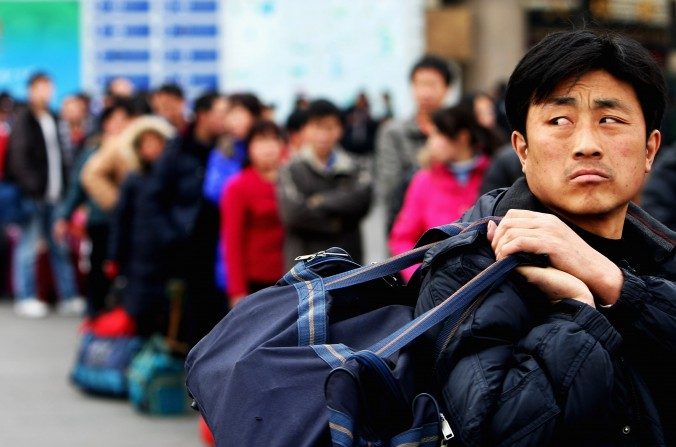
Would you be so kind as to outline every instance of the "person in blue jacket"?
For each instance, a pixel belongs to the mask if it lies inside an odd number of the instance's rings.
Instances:
[[[496,215],[485,239],[457,239],[462,242],[428,267],[417,309],[418,314],[434,306],[495,260],[520,252],[547,255],[549,267],[521,267],[506,283],[486,294],[474,312],[453,331],[443,327],[438,334],[453,334],[436,340],[440,353],[434,366],[439,379],[446,413],[459,444],[472,446],[621,445],[651,446],[676,444],[676,264],[674,260],[675,234],[631,202],[640,190],[661,143],[659,128],[665,106],[665,84],[662,70],[646,49],[627,37],[581,30],[551,34],[527,52],[510,77],[506,98],[506,110],[513,132],[510,138],[526,176],[510,187],[486,193],[462,218],[465,222]]]

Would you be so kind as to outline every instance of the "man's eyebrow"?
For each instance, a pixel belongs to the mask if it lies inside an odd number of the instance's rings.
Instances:
[[[562,106],[569,105],[575,105],[577,102],[576,98],[575,98],[571,96],[558,96],[554,97],[550,97],[544,102],[548,105]]]
[[[618,99],[610,98],[599,98],[594,100],[594,108],[599,109],[615,109],[627,112],[629,109],[626,104],[622,101]]]

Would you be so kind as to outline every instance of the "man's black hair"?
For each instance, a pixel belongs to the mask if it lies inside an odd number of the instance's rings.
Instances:
[[[437,56],[428,54],[424,56],[414,64],[410,72],[409,80],[412,81],[416,72],[422,69],[431,69],[436,71],[443,77],[446,86],[450,85],[453,81],[453,75],[449,67],[449,64],[443,59]]]
[[[263,105],[259,98],[255,95],[251,93],[236,93],[228,96],[228,100],[230,107],[238,106],[248,110],[251,115],[256,118],[260,118],[263,112]]]
[[[196,115],[202,112],[207,112],[212,108],[215,101],[223,97],[221,94],[216,91],[210,91],[203,94],[195,100],[193,109],[195,114]]]
[[[128,117],[133,117],[136,115],[134,102],[132,99],[124,98],[116,98],[110,106],[104,108],[100,115],[99,120],[99,128],[102,129],[105,122],[111,117],[113,113],[119,110],[123,111]]]
[[[666,105],[666,85],[662,70],[650,53],[633,39],[618,34],[602,33],[589,30],[577,30],[553,33],[546,37],[527,52],[518,64],[508,82],[505,100],[506,113],[511,127],[526,136],[526,120],[530,104],[542,104],[562,82],[570,80],[574,81],[593,70],[602,70],[632,86],[640,103],[646,125],[647,136],[653,129],[659,129]]]
[[[440,133],[450,139],[456,139],[461,130],[465,130],[469,132],[470,138],[470,144],[475,151],[482,153],[491,154],[495,148],[491,146],[491,140],[489,131],[478,123],[473,110],[461,104],[456,106],[439,109],[434,112],[431,117],[433,124]]]
[[[182,100],[184,99],[184,92],[182,88],[178,84],[174,83],[168,83],[162,85],[154,91],[157,93],[161,93],[169,95],[178,98]]]
[[[300,131],[304,127],[307,122],[307,111],[302,109],[296,109],[289,115],[286,121],[285,126],[287,132],[292,133]]]
[[[32,87],[36,82],[41,81],[50,81],[51,83],[51,77],[47,72],[43,71],[37,71],[32,73],[29,77],[27,81],[27,85],[28,87]]]
[[[332,116],[337,118],[341,125],[344,125],[344,119],[343,114],[339,108],[331,101],[324,99],[317,99],[310,102],[308,107],[305,112],[306,114],[306,124],[314,120]]]

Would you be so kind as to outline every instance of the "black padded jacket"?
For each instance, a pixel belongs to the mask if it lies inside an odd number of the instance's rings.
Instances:
[[[619,300],[612,307],[595,309],[578,301],[564,300],[554,305],[515,273],[505,283],[486,294],[478,306],[456,329],[443,327],[431,334],[438,351],[435,367],[448,417],[459,445],[478,446],[501,446],[585,445],[604,446],[627,445],[676,445],[676,264],[674,260],[675,234],[631,203],[626,219],[622,241],[609,241],[570,225],[587,242],[622,268],[625,280]],[[428,252],[422,271],[424,277],[416,314],[421,313],[436,305],[495,260],[486,238],[482,235],[471,238],[455,238],[452,244],[440,243]],[[511,208],[548,212],[529,191],[526,180],[520,179],[509,189],[497,190],[482,196],[474,207],[463,216],[463,221],[474,221],[487,216],[502,216]]]

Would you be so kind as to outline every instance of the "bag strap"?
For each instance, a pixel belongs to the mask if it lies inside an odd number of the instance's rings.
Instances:
[[[471,305],[473,301],[489,288],[502,282],[513,269],[521,264],[532,262],[532,258],[517,254],[505,258],[492,264],[463,286],[440,304],[424,313],[381,341],[367,349],[382,357],[388,357],[414,341],[418,337],[442,321],[449,319],[455,324],[467,307]]]
[[[416,248],[378,263],[374,263],[328,277],[323,280],[326,291],[334,290],[360,284],[386,276],[394,274],[423,261],[427,251],[443,240],[470,230],[478,230],[485,233],[488,221],[500,222],[501,217],[490,216],[471,223],[465,223],[457,222],[429,229],[419,240]]]

